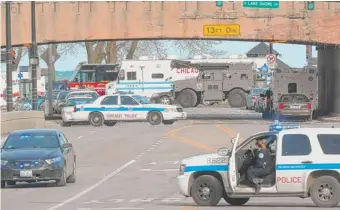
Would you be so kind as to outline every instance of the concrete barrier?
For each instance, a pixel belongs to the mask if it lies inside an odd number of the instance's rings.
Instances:
[[[41,128],[45,128],[46,126],[44,112],[40,111],[12,111],[14,112],[9,112],[1,113],[1,136],[2,136],[6,135],[15,130],[24,129]]]

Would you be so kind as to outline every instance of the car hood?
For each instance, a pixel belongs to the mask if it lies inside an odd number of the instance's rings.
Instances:
[[[148,107],[157,108],[182,108],[179,106],[173,105],[159,104],[145,104],[144,106]]]
[[[23,149],[3,149],[1,152],[1,159],[8,160],[8,161],[23,160],[32,160],[47,159],[52,157],[59,156],[61,153],[60,149],[58,148],[47,149],[43,148],[27,148]]]

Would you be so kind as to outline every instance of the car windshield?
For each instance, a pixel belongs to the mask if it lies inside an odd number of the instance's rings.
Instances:
[[[59,99],[64,100],[69,93],[70,92],[60,92],[58,96]]]
[[[98,94],[95,92],[76,92],[69,94],[69,97],[80,96],[89,96],[93,98],[94,100],[98,98]]]
[[[132,98],[133,98],[138,102],[142,104],[151,104],[151,101],[147,98],[142,96],[136,95],[132,96]]]
[[[254,88],[256,89],[252,89],[252,94],[260,94],[263,90],[264,89],[258,88]]]
[[[68,99],[65,106],[73,106],[83,104],[89,104],[93,103],[94,99],[92,98],[72,98],[74,99],[70,98],[72,99]]]
[[[291,94],[289,95],[282,95],[279,101],[282,102],[288,102],[286,103],[292,102],[301,103],[305,103],[309,102],[309,100],[306,95],[300,94]]]
[[[52,95],[53,99],[57,99],[59,92],[53,92]],[[47,91],[44,98],[47,100],[48,100],[48,96],[49,98],[48,93]]]
[[[21,133],[19,134],[13,134],[9,135],[5,143],[4,144],[3,149],[14,149],[35,148],[57,148],[59,147],[59,143],[57,138],[55,134],[49,133],[33,133],[35,134],[29,133]]]

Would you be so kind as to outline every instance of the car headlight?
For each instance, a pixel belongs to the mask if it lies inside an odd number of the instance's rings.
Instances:
[[[176,108],[167,108],[163,111],[166,112],[176,112],[177,111]]]
[[[1,160],[1,165],[5,165],[9,162],[7,160]]]
[[[47,159],[44,161],[48,164],[52,164],[60,161],[61,159],[61,157],[54,157],[56,158]]]
[[[181,164],[180,166],[179,175],[183,175],[185,170],[186,166],[185,164]]]

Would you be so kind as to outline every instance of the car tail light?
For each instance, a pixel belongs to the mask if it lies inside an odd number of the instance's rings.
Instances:
[[[279,104],[279,108],[282,109],[286,108],[285,107],[285,105],[283,104]]]
[[[311,104],[307,104],[307,108],[310,109],[311,109]]]
[[[76,112],[77,110],[76,111],[76,106],[74,106],[74,110],[72,111]]]
[[[256,100],[256,96],[252,96],[251,98],[252,100]]]

